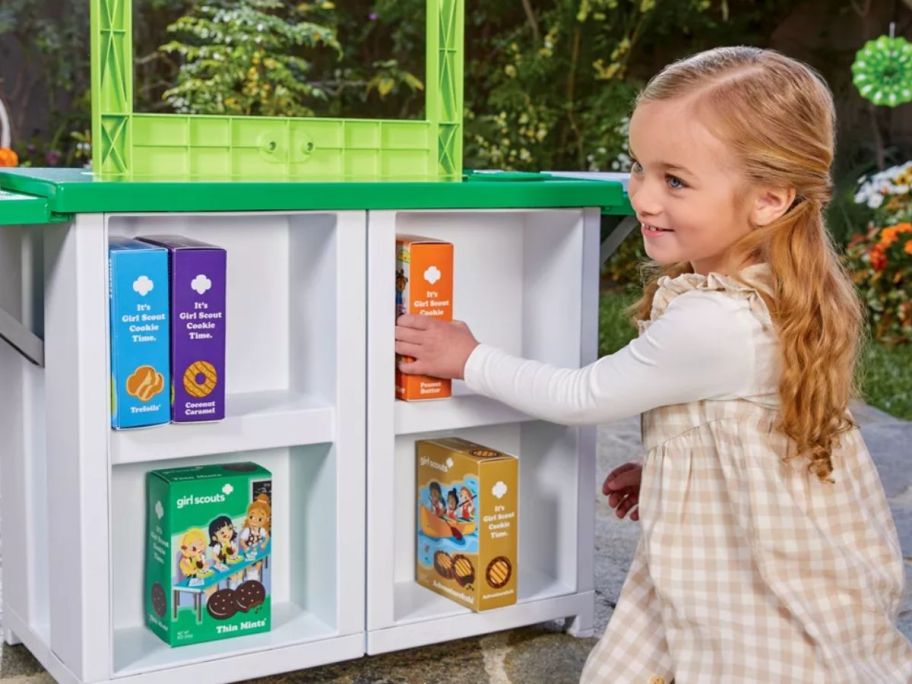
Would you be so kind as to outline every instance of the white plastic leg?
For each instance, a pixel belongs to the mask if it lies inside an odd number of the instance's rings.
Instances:
[[[18,637],[14,634],[12,630],[8,628],[3,628],[3,632],[4,642],[8,645],[12,646],[22,644]]]

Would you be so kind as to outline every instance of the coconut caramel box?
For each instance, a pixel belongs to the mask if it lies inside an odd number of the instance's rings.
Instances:
[[[396,317],[407,313],[428,316],[446,321],[452,321],[453,301],[453,245],[447,242],[413,235],[397,235],[396,250]],[[451,396],[451,380],[401,373],[398,369],[398,361],[403,360],[410,361],[410,357],[397,356],[396,385],[396,397],[407,401],[445,398]]]
[[[178,423],[222,420],[225,415],[226,381],[226,309],[227,251],[218,246],[176,235],[141,236],[142,241],[166,248],[168,252],[171,296],[171,365],[172,369],[171,406],[171,422]]]
[[[417,480],[417,516],[416,581],[423,586],[476,611],[484,610],[515,604],[517,591],[518,499],[518,458],[457,437],[416,441]]]

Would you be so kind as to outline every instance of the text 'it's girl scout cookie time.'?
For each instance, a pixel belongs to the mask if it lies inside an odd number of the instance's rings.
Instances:
[[[170,372],[169,353],[170,335],[168,257],[166,249],[128,238],[111,237],[109,241],[109,300],[110,319],[112,427],[118,429],[147,426],[167,423],[170,419]]]
[[[269,631],[271,624],[272,475],[256,463],[245,462],[158,470],[147,473],[147,537],[144,603],[147,626],[169,645],[176,646]]]
[[[517,587],[516,565],[518,532],[518,460],[513,456],[463,439],[448,438],[416,441],[417,477],[417,519],[416,582],[475,611],[515,604]]]
[[[453,301],[453,245],[447,242],[413,235],[397,235],[396,248],[396,317],[406,313],[427,316],[446,321],[452,321]],[[444,398],[451,396],[451,380],[401,373],[398,369],[398,361],[412,359],[397,356],[396,385],[396,397],[407,401]]]
[[[227,257],[224,248],[180,236],[165,235],[161,236],[143,236],[142,240],[168,249],[170,268],[171,308],[172,422],[178,423],[220,420],[225,414],[226,273]]]

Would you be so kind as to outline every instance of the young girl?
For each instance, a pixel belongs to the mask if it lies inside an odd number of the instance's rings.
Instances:
[[[604,483],[611,507],[642,522],[642,534],[608,629],[586,662],[582,681],[619,683],[792,682],[898,683],[912,681],[912,646],[895,625],[905,577],[897,534],[877,473],[848,408],[862,325],[861,307],[824,230],[823,209],[831,195],[830,169],[834,145],[834,110],[830,90],[809,67],[771,51],[740,47],[710,50],[667,67],[649,83],[637,102],[628,133],[633,164],[628,192],[656,271],[636,308],[641,335],[622,350],[581,369],[559,369],[479,344],[466,326],[412,315],[398,318],[396,352],[417,359],[399,366],[406,372],[464,379],[470,388],[546,420],[570,424],[597,423],[641,413],[645,460],[617,468]]]

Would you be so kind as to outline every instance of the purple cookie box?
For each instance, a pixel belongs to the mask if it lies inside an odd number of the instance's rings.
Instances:
[[[172,422],[177,423],[222,420],[225,414],[226,271],[227,253],[223,248],[177,235],[140,236],[140,240],[168,248],[171,297]],[[185,388],[185,374],[188,368],[198,362],[208,363],[215,369],[216,381],[210,392],[202,397],[190,395]],[[205,377],[197,373],[192,379],[205,391]]]

